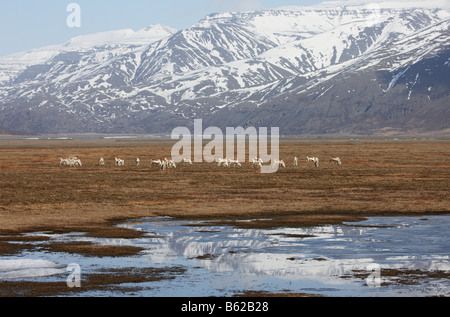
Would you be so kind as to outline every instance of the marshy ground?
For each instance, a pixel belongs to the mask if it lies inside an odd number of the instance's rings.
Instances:
[[[55,233],[84,232],[93,237],[124,238],[140,237],[138,232],[112,226],[124,220],[158,216],[169,216],[185,219],[208,219],[214,222],[256,228],[307,226],[355,221],[374,216],[422,216],[450,213],[450,140],[282,140],[280,147],[280,157],[288,165],[274,174],[262,174],[248,163],[236,168],[219,167],[213,163],[178,164],[177,168],[162,171],[150,164],[151,160],[170,157],[172,141],[120,141],[110,140],[88,141],[5,141],[0,143],[0,255],[11,255],[34,246],[26,243],[41,238],[22,234],[45,231]],[[70,252],[94,256],[124,256],[138,252],[139,248],[125,247],[102,247],[86,244],[51,244],[47,247],[55,252]],[[75,156],[83,161],[81,168],[60,167],[58,159]],[[306,156],[317,156],[322,160],[318,168],[305,160]],[[328,158],[338,156],[343,160],[343,166],[329,164]],[[114,167],[114,156],[125,160],[125,167]],[[98,166],[100,157],[105,158],[106,166]],[[293,166],[293,157],[299,157],[299,166]],[[161,272],[152,272],[150,278],[159,278]],[[142,162],[137,168],[134,161],[138,156]],[[251,221],[233,222],[241,219],[256,219]],[[11,244],[19,240],[22,244]]]

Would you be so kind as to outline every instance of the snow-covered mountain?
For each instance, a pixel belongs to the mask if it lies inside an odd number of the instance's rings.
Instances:
[[[202,118],[211,126],[278,126],[286,134],[319,133],[358,133],[379,134],[435,132],[449,132],[450,70],[450,10],[445,1],[438,1],[437,6],[400,2],[381,3],[376,5],[345,2],[327,3],[312,7],[290,7],[252,12],[216,14],[208,16],[189,28],[179,31],[158,24],[140,31],[124,30],[77,37],[62,45],[43,48],[0,58],[0,127],[38,133],[107,132],[150,133],[171,131],[175,126],[192,124],[194,118]]]

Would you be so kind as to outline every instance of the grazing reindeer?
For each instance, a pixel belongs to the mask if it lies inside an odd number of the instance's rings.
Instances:
[[[162,161],[159,159],[157,160],[152,160],[151,164],[152,166],[155,165],[157,166],[161,166]]]
[[[70,157],[66,159],[64,159],[60,158],[60,166],[81,167],[82,167],[82,163],[81,160],[76,157]]]
[[[68,159],[66,159],[60,158],[60,166],[68,166],[70,164]]]
[[[242,166],[240,162],[238,161],[240,160],[234,160],[228,159],[228,161],[227,161],[229,166],[233,165],[233,167],[239,166],[240,167]]]
[[[254,157],[256,158],[252,159],[251,163],[251,167],[254,168],[258,168],[256,167],[262,168],[263,162],[264,161],[260,158]]]
[[[165,170],[169,168],[176,168],[176,164],[174,160],[170,160],[166,158],[165,158],[162,160],[152,161],[152,164],[159,164],[160,169],[164,171]]]
[[[74,159],[73,164],[75,167],[82,167],[82,163],[80,159]]]
[[[277,165],[282,167],[286,167],[285,162],[282,160],[275,160],[273,164],[273,168],[274,167]]]
[[[218,162],[218,166],[222,166],[229,167],[229,165],[228,160],[219,158],[218,159],[217,157],[216,162]]]
[[[342,165],[342,162],[339,157],[333,158],[330,157],[329,160],[330,160],[330,164],[334,162],[335,163],[339,165]]]
[[[306,157],[306,161],[309,162],[314,162],[315,166],[315,167],[319,167],[319,159],[316,157]]]
[[[261,169],[263,162],[264,161],[260,158],[255,157],[252,161],[252,168],[256,167],[260,167]]]
[[[115,165],[118,166],[124,166],[125,163],[124,160],[121,159],[116,157],[115,160]]]
[[[167,165],[167,167],[172,168],[176,168],[176,164],[174,160],[170,159],[172,160],[168,160],[166,157],[165,161]]]

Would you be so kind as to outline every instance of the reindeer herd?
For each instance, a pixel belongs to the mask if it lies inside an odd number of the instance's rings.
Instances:
[[[156,166],[162,171],[173,168],[177,168],[176,162],[171,159],[163,158],[165,159],[151,160],[151,166]],[[227,167],[242,167],[242,163],[237,160],[218,158],[214,159],[218,166]],[[76,157],[71,156],[71,157],[64,159],[60,157],[60,166],[78,167],[82,167],[82,161]],[[250,165],[253,168],[261,168],[264,163],[262,159],[257,157],[251,160]],[[317,169],[319,166],[319,158],[306,156],[306,162],[312,162]],[[274,160],[272,167],[286,168],[286,163],[282,160]],[[342,165],[342,160],[338,157],[329,157],[329,164],[333,164]],[[125,166],[125,160],[115,157],[115,166],[120,167]],[[193,166],[192,160],[188,158],[184,158],[182,162]],[[99,160],[98,166],[105,166],[105,160],[102,156]],[[139,167],[141,162],[140,158],[135,158],[135,166]],[[298,166],[298,158],[294,156],[293,162],[293,166]]]
[[[82,167],[82,165],[81,160],[76,157],[70,157],[65,159],[61,158],[60,159],[60,166],[80,167]]]

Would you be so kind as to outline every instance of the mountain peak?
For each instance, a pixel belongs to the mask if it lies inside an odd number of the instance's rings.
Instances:
[[[131,29],[125,29],[121,30],[109,31],[104,32],[100,32],[92,34],[82,35],[74,37],[64,44],[65,47],[81,48],[88,47],[92,47],[99,46],[114,42],[119,42],[133,35],[134,31]]]
[[[415,0],[404,0],[384,1],[376,2],[373,0],[349,0],[341,1],[337,1],[327,1],[311,6],[285,6],[277,8],[279,10],[293,11],[300,10],[334,9],[332,10],[341,9],[365,9],[369,8],[392,9],[411,9],[415,8],[432,9],[438,8],[441,9],[450,9],[450,0],[429,0],[425,1]]]
[[[175,28],[161,24],[154,24],[150,25],[139,31],[142,31],[156,33],[160,33],[169,34],[169,35],[177,32],[178,30]]]
[[[151,25],[143,29],[136,31],[130,29],[126,29],[96,33],[94,34],[83,35],[75,37],[68,41],[64,46],[76,48],[81,48],[101,46],[109,44],[135,44],[139,45],[144,44],[148,44],[159,40],[174,34],[177,30],[171,27],[159,24]]]
[[[63,45],[40,49],[0,60],[0,126],[11,128],[23,125],[30,132],[169,132],[173,126],[200,117],[212,125],[243,126],[281,126],[286,133],[369,132],[388,127],[417,124],[423,130],[445,130],[449,126],[440,113],[447,113],[450,95],[448,91],[450,51],[449,11],[444,6],[440,9],[427,8],[413,9],[415,0],[409,2],[399,1],[373,5],[368,1],[329,2],[315,6],[213,14],[181,32],[158,23],[136,31],[129,29],[80,36]],[[433,7],[438,4],[436,0],[423,5]]]

